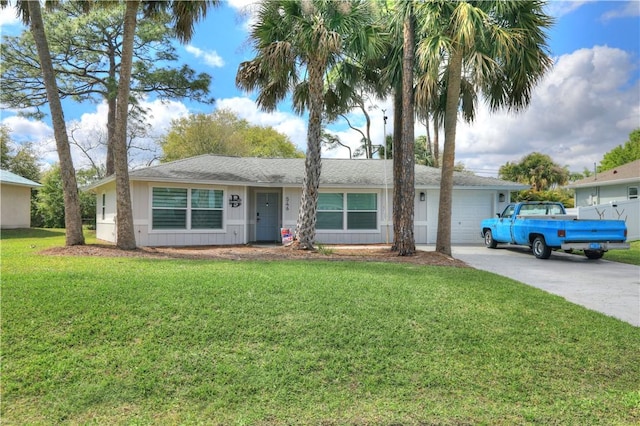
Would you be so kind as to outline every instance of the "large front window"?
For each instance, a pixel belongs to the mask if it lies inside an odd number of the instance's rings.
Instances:
[[[152,229],[156,230],[171,229],[223,229],[223,190],[217,190],[176,188],[153,188],[152,211]]]
[[[316,229],[321,230],[373,230],[377,229],[377,194],[373,193],[321,193],[319,196]]]

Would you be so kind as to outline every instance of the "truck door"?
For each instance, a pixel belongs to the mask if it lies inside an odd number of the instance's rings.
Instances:
[[[494,238],[498,241],[505,242],[512,242],[512,224],[515,205],[509,204],[505,209],[498,220],[496,228],[496,234]]]

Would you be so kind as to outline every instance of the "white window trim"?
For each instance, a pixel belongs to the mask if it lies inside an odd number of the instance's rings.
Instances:
[[[639,187],[637,186],[629,186],[627,189],[627,199],[630,200],[636,199],[640,198],[640,194]],[[635,189],[636,195],[634,196],[631,195],[631,190],[634,189]]]
[[[148,184],[148,197],[149,195],[148,209],[149,225],[148,230],[149,234],[201,234],[205,233],[210,234],[220,234],[227,233],[227,210],[225,202],[226,198],[227,188],[218,186],[190,185],[162,184]],[[153,229],[153,189],[155,188],[187,189],[186,225],[186,229]],[[222,227],[219,229],[191,229],[191,192],[193,189],[214,190],[222,190]],[[203,209],[194,209],[198,211]],[[209,209],[212,210],[219,210],[217,209]]]

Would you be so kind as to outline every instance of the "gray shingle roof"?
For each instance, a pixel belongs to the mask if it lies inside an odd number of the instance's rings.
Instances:
[[[0,169],[0,182],[7,184],[11,184],[20,186],[24,186],[28,187],[33,188],[41,187],[42,185],[38,183],[18,175],[6,170]]]
[[[636,160],[634,161],[614,168],[604,172],[598,173],[577,181],[567,186],[569,188],[591,187],[596,186],[610,185],[627,182],[640,181],[640,160]]]
[[[257,158],[253,157],[234,157],[211,155],[201,155],[132,171],[130,175],[130,180],[200,183],[218,183],[260,186],[302,186],[304,174],[304,159]],[[374,160],[322,159],[321,186],[378,187],[385,187],[385,167],[387,183],[391,186],[393,179],[393,160]],[[454,177],[454,187],[479,187],[516,190],[529,188],[521,184],[488,177],[482,177],[467,173],[455,172]],[[416,187],[440,187],[440,169],[420,165],[416,165],[415,182]],[[106,181],[91,186],[96,188]]]

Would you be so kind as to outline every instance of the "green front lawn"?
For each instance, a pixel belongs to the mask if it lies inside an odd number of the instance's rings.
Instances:
[[[3,424],[299,424],[492,424],[638,424],[640,420],[640,329],[570,303],[561,298],[493,274],[477,270],[402,264],[310,261],[253,262],[45,256],[38,254],[43,248],[64,244],[59,231],[2,231],[2,375],[1,416]]]
[[[630,243],[631,247],[629,250],[611,250],[604,254],[603,259],[618,262],[631,264],[640,266],[640,241],[634,241]]]

